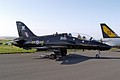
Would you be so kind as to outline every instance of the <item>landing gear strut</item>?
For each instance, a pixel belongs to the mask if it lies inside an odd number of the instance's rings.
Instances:
[[[67,55],[67,49],[61,49],[61,53],[60,53],[62,57]]]
[[[98,52],[95,57],[98,58],[100,58],[100,53],[101,55],[100,50],[98,50]]]

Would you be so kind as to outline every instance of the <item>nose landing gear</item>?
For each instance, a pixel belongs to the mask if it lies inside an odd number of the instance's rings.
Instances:
[[[98,50],[98,52],[95,57],[96,58],[100,58],[100,53],[101,55],[100,50]]]

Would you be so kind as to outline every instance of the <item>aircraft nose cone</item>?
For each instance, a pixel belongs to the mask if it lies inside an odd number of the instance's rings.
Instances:
[[[106,44],[105,43],[106,47],[106,51],[107,50],[111,49],[111,46],[110,46]]]

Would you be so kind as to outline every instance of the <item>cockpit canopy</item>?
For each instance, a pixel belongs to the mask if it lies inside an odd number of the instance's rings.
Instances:
[[[73,37],[84,40],[91,40],[89,41],[96,40],[94,38],[88,35],[81,33],[63,33],[60,35],[70,36],[68,37]],[[57,32],[56,36],[58,34]]]

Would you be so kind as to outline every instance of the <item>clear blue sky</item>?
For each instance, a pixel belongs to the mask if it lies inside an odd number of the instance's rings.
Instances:
[[[62,33],[60,32],[72,32],[88,34],[88,35],[92,36],[97,39],[102,38],[100,26],[100,23],[103,22],[107,23],[119,36],[120,32],[120,0],[0,0],[0,36],[18,36],[16,25],[15,21],[20,21],[24,22],[36,35],[39,35],[52,34],[56,32]]]

